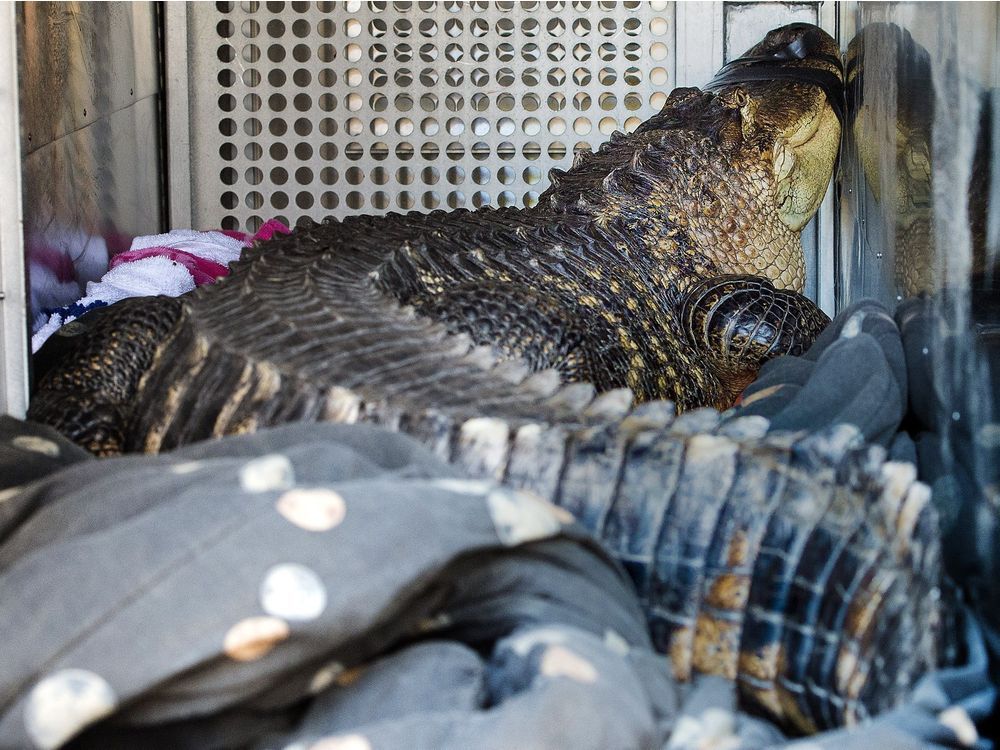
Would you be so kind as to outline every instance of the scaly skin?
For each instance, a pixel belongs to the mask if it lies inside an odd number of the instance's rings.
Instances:
[[[294,421],[374,422],[407,432],[471,474],[528,489],[566,509],[605,542],[633,574],[655,639],[681,680],[704,671],[737,679],[744,699],[804,732],[855,721],[900,702],[912,681],[936,659],[937,553],[934,519],[925,488],[905,469],[858,445],[850,429],[817,436],[763,436],[764,423],[752,419],[721,428],[717,414],[696,405],[728,405],[764,359],[807,346],[826,318],[793,289],[803,281],[798,231],[818,205],[829,178],[839,127],[822,88],[798,79],[724,85],[716,95],[690,90],[675,91],[664,111],[630,136],[619,136],[554,180],[537,209],[357,217],[307,227],[248,251],[224,281],[177,299],[151,298],[122,302],[56,336],[47,348],[30,416],[56,425],[94,453],[156,452],[194,441]],[[799,41],[798,49],[837,50],[818,29],[792,27],[774,32],[753,54]],[[826,70],[831,62],[807,58],[781,64]],[[691,410],[674,422],[674,407],[662,395]]]

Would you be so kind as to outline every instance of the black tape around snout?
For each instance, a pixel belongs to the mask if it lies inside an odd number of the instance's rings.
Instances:
[[[842,76],[843,65],[840,59],[834,56],[820,53],[811,53],[810,58],[831,64],[841,71],[841,77],[828,70],[789,64],[801,62],[805,56],[800,44],[801,40],[797,40],[787,47],[771,55],[742,57],[728,62],[702,91],[715,92],[725,87],[757,81],[789,80],[821,86],[842,127],[846,109],[845,90]]]

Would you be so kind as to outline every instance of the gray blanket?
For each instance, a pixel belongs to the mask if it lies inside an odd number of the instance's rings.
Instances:
[[[66,465],[46,478],[0,493],[0,630],[0,748],[274,748],[332,750],[377,750],[421,748],[666,748],[670,750],[732,750],[785,744],[777,728],[738,711],[732,685],[713,677],[684,687],[670,681],[664,659],[651,651],[631,586],[613,561],[561,512],[529,496],[460,477],[406,437],[367,427],[300,425],[199,445],[169,455],[94,461],[32,425],[0,418],[0,469],[9,484]],[[968,717],[983,715],[992,700],[979,633],[971,622],[968,642],[979,647],[970,666],[927,677],[910,705],[860,730],[811,738],[802,749],[986,747]]]

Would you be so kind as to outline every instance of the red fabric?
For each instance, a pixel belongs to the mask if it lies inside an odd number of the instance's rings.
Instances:
[[[191,274],[197,286],[209,283],[214,283],[218,278],[228,275],[229,269],[225,266],[196,256],[184,251],[168,247],[152,247],[133,251],[128,251],[117,255],[110,260],[109,268],[113,268],[121,264],[139,260],[147,257],[158,256],[166,257],[186,267]]]

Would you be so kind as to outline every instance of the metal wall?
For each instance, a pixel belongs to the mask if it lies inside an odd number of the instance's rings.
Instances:
[[[133,235],[159,232],[164,222],[160,132],[161,113],[157,16],[153,2],[33,2],[17,4],[23,186],[24,241],[28,270],[31,315],[74,301],[84,293],[87,281],[97,279],[107,270],[108,254],[127,247]]]
[[[27,405],[28,376],[27,357],[26,291],[21,220],[20,159],[16,156],[21,153],[18,125],[18,101],[15,5],[9,3],[0,5],[0,157],[0,216],[0,369],[0,413],[23,415]]]

